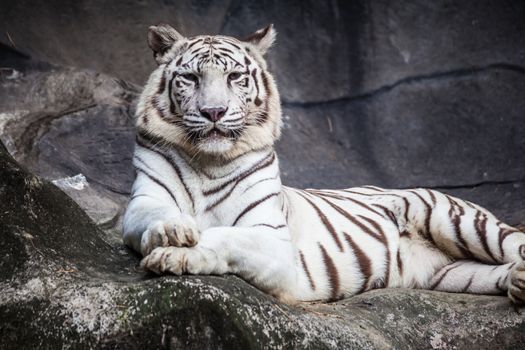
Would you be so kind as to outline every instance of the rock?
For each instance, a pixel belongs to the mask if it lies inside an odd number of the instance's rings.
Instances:
[[[31,59],[24,63],[20,58],[17,64],[10,65],[17,74],[12,78],[0,78],[0,138],[14,157],[38,175],[54,182],[81,175],[87,180],[82,188],[61,186],[97,223],[112,227],[118,222],[130,190],[134,175],[131,163],[134,140],[134,104],[139,88],[108,76],[90,71],[60,68],[49,66],[37,69]]]
[[[368,349],[412,348],[455,349],[517,349],[525,340],[525,316],[511,307],[506,297],[490,297],[411,290],[378,290],[332,304],[299,304],[295,306],[283,305],[234,276],[216,276],[152,277],[136,269],[138,258],[98,228],[80,208],[62,191],[47,181],[31,174],[10,157],[0,142],[0,230],[2,237],[0,248],[0,333],[3,349],[61,348],[109,348],[125,349],[162,348],[196,349],[235,348],[273,349],[286,348],[345,348]]]
[[[324,103],[284,104],[285,128],[278,147],[285,183],[297,186],[339,188],[370,184],[390,188],[431,187],[470,200],[491,210],[501,219],[515,225],[525,222],[525,140],[521,135],[525,105],[525,71],[503,66],[496,66],[490,68],[449,75],[407,81],[365,96]]]
[[[512,0],[502,3],[488,0],[468,1],[435,1],[415,0],[399,2],[357,0],[325,3],[313,0],[297,0],[266,3],[254,0],[214,2],[204,1],[144,2],[125,0],[110,4],[102,0],[92,0],[88,2],[56,1],[50,2],[9,0],[3,1],[0,22],[20,50],[42,60],[60,65],[90,68],[142,85],[154,66],[151,53],[145,42],[147,27],[160,22],[171,23],[185,35],[221,33],[243,37],[258,28],[274,23],[279,34],[277,43],[269,57],[271,67],[276,73],[282,96],[286,102],[317,102],[362,95],[407,79],[461,71],[498,64],[522,66],[525,55],[525,3],[520,0]],[[0,40],[5,44],[11,44],[8,36],[2,36]]]

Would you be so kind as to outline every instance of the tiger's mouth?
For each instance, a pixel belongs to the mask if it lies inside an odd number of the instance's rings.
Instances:
[[[195,144],[204,142],[215,141],[234,141],[240,137],[240,133],[239,130],[218,127],[215,125],[206,130],[194,131],[189,131],[189,139]]]
[[[232,137],[231,132],[230,132],[226,129],[227,130],[223,130],[214,126],[214,127],[202,134],[203,138],[210,138],[215,139],[223,137],[227,137],[228,138]]]

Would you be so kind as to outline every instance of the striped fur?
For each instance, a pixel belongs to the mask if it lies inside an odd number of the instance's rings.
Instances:
[[[152,74],[140,100],[137,112],[137,142],[133,161],[137,174],[124,222],[124,241],[144,256],[142,266],[156,273],[193,274],[237,274],[257,287],[286,301],[336,300],[375,288],[392,287],[425,288],[445,291],[491,294],[507,293],[513,302],[519,303],[525,301],[525,234],[501,222],[486,210],[469,202],[427,189],[389,190],[371,186],[338,190],[301,190],[283,186],[280,181],[278,159],[272,147],[280,134],[281,114],[277,89],[262,57],[273,41],[274,33],[271,27],[258,31],[244,41],[222,36],[201,36],[186,39],[166,24],[150,28],[149,42],[159,66]],[[221,119],[212,121],[202,113],[203,106],[226,109]]]

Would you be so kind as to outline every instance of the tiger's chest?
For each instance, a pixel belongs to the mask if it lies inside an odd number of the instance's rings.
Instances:
[[[181,167],[181,177],[185,185],[184,192],[188,192],[184,210],[192,213],[196,220],[199,229],[204,230],[211,227],[224,226],[235,226],[240,215],[248,209],[255,203],[269,194],[280,194],[282,185],[280,181],[277,160],[274,154],[256,154],[239,164],[231,164],[227,167],[206,169],[206,171],[196,171],[189,167]],[[265,216],[262,212],[260,216]]]

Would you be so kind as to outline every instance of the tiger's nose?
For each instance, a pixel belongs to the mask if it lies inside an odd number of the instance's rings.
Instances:
[[[225,114],[227,110],[227,108],[218,107],[216,108],[203,108],[199,110],[202,115],[209,120],[213,122],[216,122],[220,120]]]

